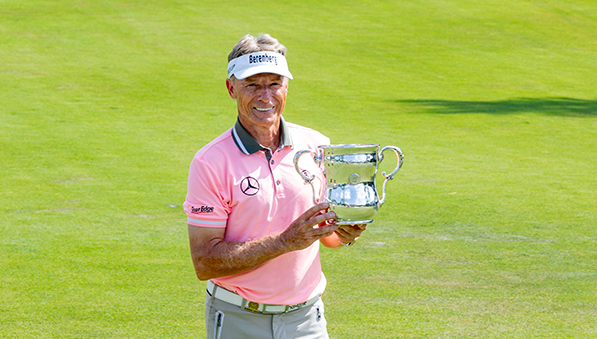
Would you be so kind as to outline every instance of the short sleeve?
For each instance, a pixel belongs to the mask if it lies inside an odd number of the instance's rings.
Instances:
[[[222,179],[210,164],[195,156],[190,167],[188,181],[188,192],[183,206],[187,216],[187,224],[202,227],[214,227],[218,228],[225,227],[227,223],[228,215],[230,211],[227,205],[229,200],[226,196],[226,190]]]

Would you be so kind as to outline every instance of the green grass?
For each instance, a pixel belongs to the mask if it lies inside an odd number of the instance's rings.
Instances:
[[[375,143],[400,146],[407,157],[403,168],[388,186],[388,197],[375,222],[352,249],[322,250],[322,260],[329,283],[324,299],[332,338],[597,338],[597,272],[597,176],[597,3],[588,0],[491,2],[487,1],[300,1],[228,3],[217,1],[0,1],[0,292],[0,338],[176,338],[203,337],[203,285],[194,276],[187,243],[185,217],[181,207],[185,195],[188,166],[195,151],[235,122],[235,105],[224,88],[226,57],[233,44],[245,33],[271,33],[289,48],[289,64],[293,74],[285,116],[287,120],[318,129],[337,143]],[[389,155],[381,167],[392,170],[392,159]]]

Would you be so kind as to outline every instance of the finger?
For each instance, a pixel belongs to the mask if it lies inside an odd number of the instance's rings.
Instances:
[[[321,238],[329,236],[338,230],[338,226],[336,224],[332,224],[330,225],[312,229],[312,235],[318,238]]]
[[[345,228],[348,231],[346,232],[358,231],[359,233],[359,234],[367,229],[367,224],[358,224],[354,225],[346,225]]]
[[[305,221],[310,227],[317,225],[321,228],[321,227],[329,225],[334,223],[336,217],[335,212],[332,211],[321,214],[318,214],[309,219]]]
[[[340,228],[347,232],[351,233],[361,229],[356,225],[344,225],[340,227]]]
[[[345,233],[343,233],[338,230],[337,230],[333,233],[335,233],[340,241],[340,242],[344,243],[348,243],[354,239],[352,236],[348,235]]]
[[[329,208],[329,203],[325,202],[327,203],[323,203],[317,204],[310,208],[301,215],[297,220],[304,221],[306,221],[312,218],[318,214],[321,214],[321,212],[327,210],[325,209]]]
[[[347,227],[353,228],[357,229],[357,228],[362,230],[366,230],[367,226],[367,224],[353,224],[349,225],[344,225]]]
[[[336,229],[336,233],[338,233],[338,235],[344,238],[346,238],[351,237],[351,233],[350,233],[343,227]]]
[[[339,228],[339,230],[337,231],[341,232],[339,233],[346,237],[359,237],[362,232],[362,230],[356,226],[348,225],[347,226]]]

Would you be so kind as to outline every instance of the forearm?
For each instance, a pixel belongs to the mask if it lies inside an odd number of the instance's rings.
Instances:
[[[337,230],[337,226],[328,224],[335,219],[334,212],[320,213],[328,208],[328,204],[322,203],[314,206],[295,219],[283,232],[269,235],[259,239],[245,242],[233,242],[225,241],[225,228],[218,228],[198,227],[189,224],[189,238],[192,258],[198,279],[203,280],[240,274],[251,270],[285,253],[304,249],[312,245],[315,241],[328,236]],[[312,227],[326,222],[328,226]]]
[[[243,273],[251,270],[263,264],[268,261],[286,253],[285,247],[278,234],[274,234],[263,238],[245,242],[230,242],[219,239],[215,239],[208,245],[209,250],[193,253],[193,262],[195,267],[196,273],[200,280],[204,280]]]
[[[333,234],[327,237],[320,239],[320,242],[325,246],[329,248],[338,248],[343,246],[343,245],[336,233],[333,233]]]

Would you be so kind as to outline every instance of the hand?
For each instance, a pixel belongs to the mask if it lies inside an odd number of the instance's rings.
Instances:
[[[344,225],[340,226],[335,232],[341,242],[345,244],[348,244],[355,241],[361,234],[362,232],[366,230],[367,226],[366,224],[359,224],[357,225]]]
[[[329,207],[329,203],[321,203],[314,206],[308,210],[291,223],[289,227],[285,231],[280,234],[280,239],[284,245],[286,251],[292,251],[304,249],[308,247],[316,241],[322,238],[327,237],[334,233],[338,229],[338,225],[334,224],[335,218],[335,212],[325,212]],[[313,227],[318,224],[320,227]]]

